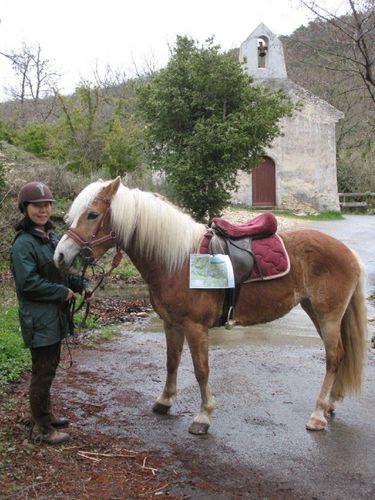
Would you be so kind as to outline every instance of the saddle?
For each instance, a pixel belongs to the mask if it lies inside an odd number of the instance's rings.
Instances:
[[[262,272],[258,264],[255,256],[252,250],[252,240],[264,238],[275,234],[277,229],[277,221],[275,217],[272,213],[265,213],[258,216],[244,224],[233,224],[226,220],[221,218],[213,218],[209,225],[210,229],[213,231],[213,235],[208,244],[208,253],[212,254],[216,254],[220,253],[229,255],[233,268],[234,277],[236,286],[241,284],[249,278],[254,267],[255,266],[260,276],[262,276]]]
[[[244,224],[234,224],[222,218],[213,218],[209,224],[209,228],[202,241],[198,253],[221,254],[229,255],[233,268],[235,283],[235,289],[225,289],[225,297],[222,316],[219,321],[219,326],[225,325],[226,329],[231,329],[236,324],[233,318],[235,305],[238,295],[240,285],[246,281],[249,281],[252,274],[258,279],[263,279],[263,275],[261,267],[258,263],[256,255],[253,251],[253,241],[270,237],[276,234],[277,226],[277,220],[273,214],[268,212],[258,216]]]

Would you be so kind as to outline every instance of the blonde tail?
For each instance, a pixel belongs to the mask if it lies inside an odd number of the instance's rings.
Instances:
[[[341,335],[344,351],[344,356],[337,373],[331,394],[332,401],[342,399],[347,394],[359,392],[362,382],[362,376],[366,350],[368,321],[367,316],[367,309],[364,291],[364,268],[357,255],[355,255],[360,265],[360,276],[355,290],[350,301],[341,323]]]

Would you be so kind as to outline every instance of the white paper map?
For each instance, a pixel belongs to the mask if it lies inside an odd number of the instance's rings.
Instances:
[[[190,288],[208,289],[217,288],[235,288],[233,269],[230,259],[228,255],[218,254],[211,255],[207,254],[190,254]]]

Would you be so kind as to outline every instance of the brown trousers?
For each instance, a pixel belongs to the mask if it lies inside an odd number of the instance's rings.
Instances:
[[[29,399],[31,412],[33,420],[41,432],[47,433],[53,429],[51,422],[52,416],[50,393],[51,386],[57,370],[60,360],[61,346],[61,342],[48,346],[30,349],[32,360],[32,373],[29,391]]]

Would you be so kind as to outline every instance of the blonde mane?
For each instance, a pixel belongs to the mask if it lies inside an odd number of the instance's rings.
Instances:
[[[134,250],[147,258],[154,258],[169,271],[176,271],[182,267],[190,253],[195,253],[205,230],[205,226],[196,222],[187,214],[183,212],[161,196],[136,189],[129,189],[121,184],[111,203],[112,221],[112,227],[118,236],[125,251],[133,238]],[[87,186],[75,199],[68,214],[68,223],[74,227],[80,214],[86,209],[95,198],[101,189],[111,181],[102,182],[98,181]]]

